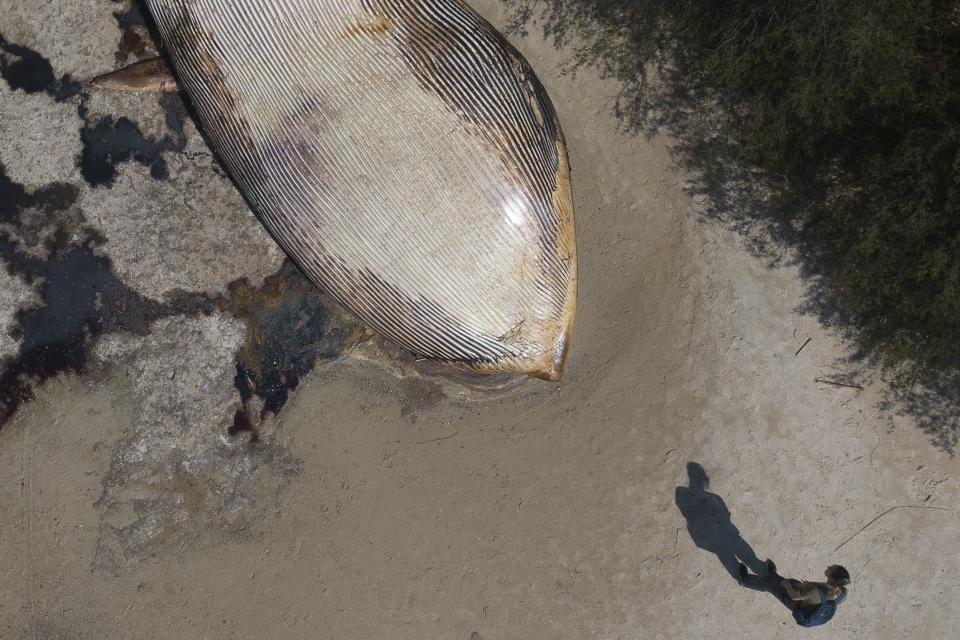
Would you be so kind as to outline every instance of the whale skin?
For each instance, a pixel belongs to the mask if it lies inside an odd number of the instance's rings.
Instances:
[[[378,332],[420,356],[482,372],[502,372],[558,380],[564,372],[575,314],[577,276],[573,205],[566,146],[554,107],[528,62],[504,37],[469,6],[456,0],[146,0],[180,85],[186,90],[210,144],[264,226],[308,278]]]

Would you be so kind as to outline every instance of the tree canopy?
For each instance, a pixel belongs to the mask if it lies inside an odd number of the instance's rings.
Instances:
[[[683,111],[686,124],[709,113],[714,129],[699,142],[702,148],[722,149],[733,162],[761,174],[782,206],[768,208],[771,222],[796,231],[804,264],[821,278],[824,297],[844,322],[865,355],[914,376],[956,375],[960,361],[960,3],[955,0],[713,0],[546,0],[546,31],[561,41],[576,35],[579,63],[597,64],[623,82],[621,112],[632,126],[679,119],[663,110]],[[538,3],[520,0],[520,20],[525,21]],[[652,77],[667,78],[673,94],[669,101]]]

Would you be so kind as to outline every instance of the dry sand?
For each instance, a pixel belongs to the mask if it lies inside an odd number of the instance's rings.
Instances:
[[[233,358],[249,327],[222,312],[159,318],[144,329],[109,332],[97,340],[84,375],[62,375],[41,385],[0,433],[0,638],[345,638],[497,640],[555,638],[792,638],[807,634],[772,597],[738,588],[716,555],[695,545],[674,497],[691,460],[702,465],[747,544],[790,576],[817,578],[828,563],[844,563],[856,580],[829,630],[831,638],[946,640],[960,631],[959,466],[895,409],[881,412],[882,387],[869,383],[863,391],[813,382],[849,369],[841,340],[798,311],[805,285],[796,271],[752,257],[736,234],[702,219],[670,154],[670,140],[623,135],[611,109],[617,86],[586,71],[573,78],[560,72],[566,54],[543,41],[534,27],[529,38],[511,38],[528,57],[556,103],[569,142],[576,198],[581,272],[578,322],[568,376],[560,385],[531,380],[479,401],[457,383],[411,375],[409,367],[388,367],[370,345],[306,374],[280,413],[259,426],[260,442],[252,446],[225,434],[238,402]],[[26,135],[0,140],[0,157],[10,177],[34,190],[56,178],[81,188],[77,208],[108,240],[99,250],[140,295],[159,300],[172,288],[214,294],[242,275],[257,283],[280,266],[269,239],[224,187],[189,124],[186,152],[165,152],[171,181],[156,182],[144,162],[123,163],[114,189],[84,185],[74,162],[80,149],[78,105],[0,86],[0,115]],[[58,73],[84,77],[112,68],[120,31],[110,12],[122,7],[102,0],[0,0],[0,30],[8,40],[43,52]],[[197,217],[236,214],[231,240],[245,251],[224,253],[204,222],[168,242],[136,242],[138,227],[169,238],[188,205]],[[152,136],[165,131],[157,98],[91,97],[96,113],[128,116]],[[24,280],[4,275],[0,300],[37,304]],[[501,27],[507,10],[493,0],[473,4]],[[898,508],[854,535],[873,518],[894,506],[952,509]],[[17,343],[4,337],[7,359]],[[0,327],[14,322],[2,309]]]

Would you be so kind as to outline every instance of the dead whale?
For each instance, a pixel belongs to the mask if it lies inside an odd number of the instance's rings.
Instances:
[[[565,142],[554,108],[528,62],[491,25],[460,0],[146,0],[180,85],[188,93],[210,142],[266,228],[310,279],[377,331],[421,356],[483,372],[520,373],[557,381],[563,374],[574,320],[577,278],[573,207]],[[143,65],[134,75],[138,89],[169,87],[170,79]]]

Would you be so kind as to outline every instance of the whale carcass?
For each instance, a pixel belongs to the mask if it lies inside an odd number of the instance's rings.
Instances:
[[[563,136],[552,104],[526,60],[484,19],[459,0],[146,0],[180,85],[187,91],[209,141],[268,231],[309,278],[377,331],[419,355],[479,371],[525,374],[552,380],[562,377],[574,317],[576,292],[576,256],[569,167]]]

